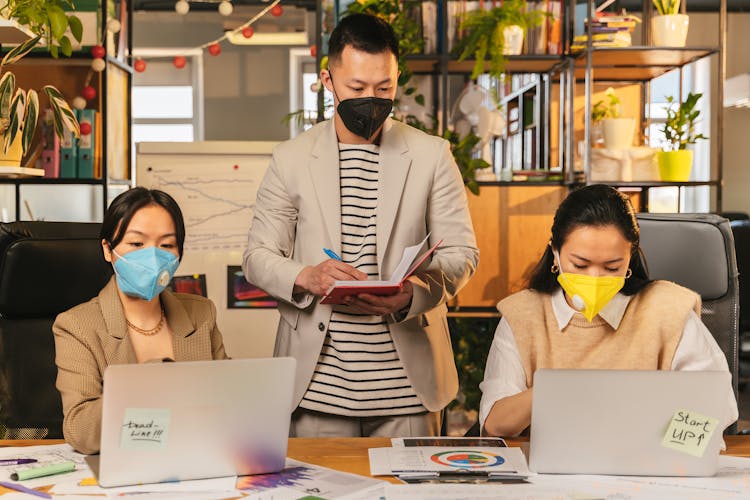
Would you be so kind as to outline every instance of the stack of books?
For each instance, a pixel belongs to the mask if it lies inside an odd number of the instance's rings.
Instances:
[[[590,24],[590,31],[592,38],[592,45],[595,47],[627,47],[631,46],[631,34],[637,23],[641,22],[640,18],[634,15],[625,13],[618,14],[603,12],[597,12]],[[575,51],[585,49],[588,38],[588,34],[583,34],[575,37],[570,49]],[[588,20],[585,20],[585,25],[589,24]]]

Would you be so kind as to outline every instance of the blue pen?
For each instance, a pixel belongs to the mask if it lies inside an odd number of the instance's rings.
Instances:
[[[54,497],[48,493],[27,487],[17,483],[13,483],[4,481],[0,481],[0,486],[12,490],[43,498],[50,499]]]
[[[327,248],[323,248],[324,253],[330,258],[335,260],[342,261],[342,258],[332,250]]]

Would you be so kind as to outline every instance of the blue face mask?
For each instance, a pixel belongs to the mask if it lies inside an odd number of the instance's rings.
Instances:
[[[170,252],[156,247],[147,247],[127,253],[127,258],[112,251],[118,258],[114,264],[114,269],[117,279],[117,283],[121,291],[127,295],[150,301],[164,290],[172,278],[179,264],[177,256]]]

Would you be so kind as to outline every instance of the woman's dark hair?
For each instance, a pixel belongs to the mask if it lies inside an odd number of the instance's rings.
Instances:
[[[183,215],[176,201],[168,194],[159,190],[151,190],[141,187],[135,187],[117,196],[109,206],[104,215],[100,234],[100,238],[107,241],[112,249],[121,242],[133,216],[141,208],[151,205],[158,205],[165,209],[171,217],[175,226],[175,235],[179,255],[182,259],[185,236],[185,229]]]
[[[328,50],[329,61],[338,61],[345,47],[350,46],[357,50],[372,54],[379,54],[385,51],[391,51],[398,61],[399,55],[398,40],[391,26],[383,20],[372,15],[357,13],[343,17],[330,35]]]
[[[559,251],[570,233],[581,226],[613,226],[620,230],[624,238],[632,244],[630,267],[632,275],[627,279],[621,292],[626,295],[634,295],[651,282],[639,244],[640,232],[635,213],[628,197],[619,191],[609,186],[599,184],[586,186],[571,192],[558,208],[554,217],[551,240],[542,257],[530,274],[529,288],[545,293],[552,293],[558,285],[557,275],[551,272],[554,261],[553,248]]]

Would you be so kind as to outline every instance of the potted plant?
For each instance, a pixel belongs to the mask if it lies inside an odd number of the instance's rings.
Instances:
[[[694,144],[697,140],[709,138],[701,133],[696,133],[695,128],[700,111],[696,108],[698,101],[702,97],[701,93],[689,93],[686,99],[677,106],[674,106],[675,100],[671,95],[667,97],[668,105],[666,109],[667,118],[661,130],[665,141],[662,151],[658,152],[657,156],[661,178],[664,181],[684,182],[689,180],[692,163],[693,154],[692,150],[687,149],[688,144]]]
[[[609,87],[605,92],[605,99],[597,101],[592,107],[591,116],[592,122],[601,124],[603,139],[605,148],[613,150],[619,150],[631,148],[633,142],[635,122],[633,118],[626,118],[621,116],[621,101],[612,87]]]
[[[652,39],[655,46],[681,47],[685,46],[689,22],[689,17],[685,14],[680,14],[680,10],[681,0],[652,0],[655,7],[659,15],[651,18]]]
[[[529,27],[538,26],[549,16],[547,12],[529,9],[526,0],[506,0],[499,5],[487,10],[480,9],[468,12],[460,25],[461,29],[467,33],[460,39],[457,46],[460,61],[472,56],[476,59],[471,76],[473,80],[484,72],[485,59],[489,60],[489,73],[493,76],[498,77],[503,74],[508,55],[516,55],[521,52],[524,34]]]
[[[37,91],[33,89],[26,90],[16,87],[16,78],[13,72],[5,70],[6,67],[18,61],[40,43],[41,37],[37,36],[11,49],[0,61],[0,131],[2,146],[0,150],[0,166],[20,166],[21,160],[28,150],[33,139],[39,115],[39,99]],[[79,137],[79,125],[74,113],[60,92],[54,86],[46,85],[41,90],[48,98],[56,134],[62,138],[65,129],[71,131],[75,137]]]

